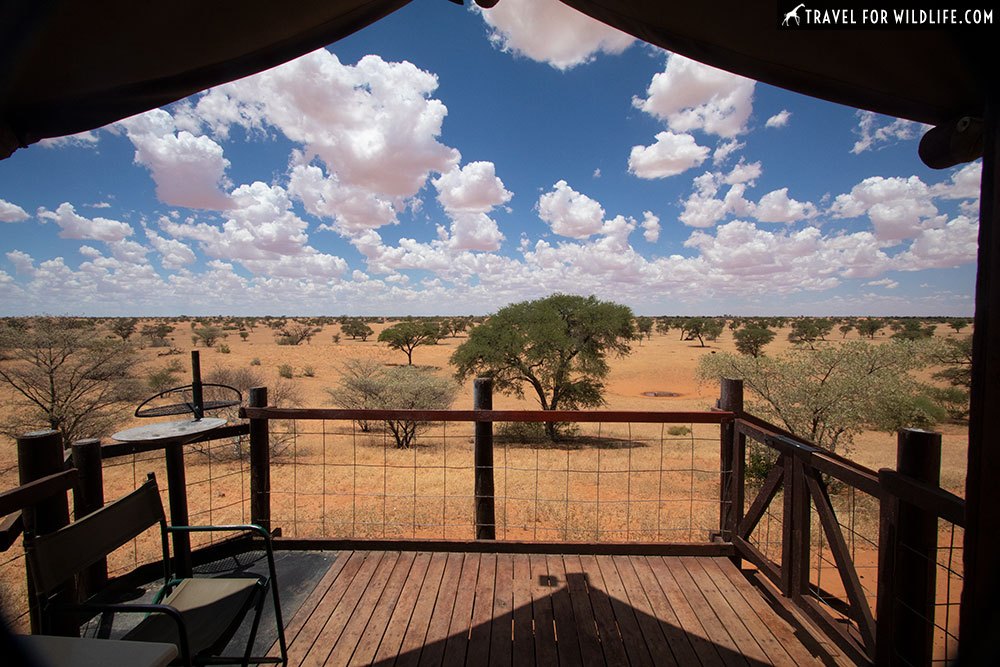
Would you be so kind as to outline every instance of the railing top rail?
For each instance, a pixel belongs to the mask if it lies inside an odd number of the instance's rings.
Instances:
[[[965,527],[965,500],[958,496],[944,489],[924,483],[891,469],[884,468],[879,470],[879,480],[886,492],[890,493],[902,501],[918,507],[924,511],[944,519],[960,527]]]
[[[554,410],[550,411],[534,410],[374,410],[311,408],[283,408],[267,407],[259,408],[245,407],[240,410],[240,417],[255,419],[342,420],[401,420],[424,421],[507,422],[555,422],[652,423],[708,423],[715,424],[731,422],[735,419],[734,413],[722,411],[652,411]]]
[[[823,473],[828,474],[874,497],[881,497],[878,473],[873,470],[844,457],[820,448],[815,445],[772,426],[774,431],[764,427],[759,420],[750,421],[737,418],[738,431],[784,454],[800,457],[807,464]]]

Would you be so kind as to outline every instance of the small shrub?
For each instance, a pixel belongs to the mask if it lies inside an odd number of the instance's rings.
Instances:
[[[333,334],[332,338],[334,344],[339,344],[341,338],[340,334]]]
[[[286,364],[282,364],[278,366],[278,373],[280,377],[284,378],[289,379],[293,377],[293,366]]]
[[[691,430],[687,427],[682,425],[672,426],[667,429],[667,433],[672,436],[682,436],[690,434]]]
[[[549,439],[546,433],[544,423],[540,422],[499,422],[496,427],[496,438],[502,442],[522,444],[531,444],[547,442]]]
[[[304,367],[302,372],[305,377],[315,377],[315,370],[310,364]]]
[[[224,354],[229,354],[231,351],[228,345],[224,344],[218,344],[216,348],[217,352]]]
[[[250,365],[251,366],[259,366],[262,364],[261,363],[260,359],[255,357],[251,360]]]

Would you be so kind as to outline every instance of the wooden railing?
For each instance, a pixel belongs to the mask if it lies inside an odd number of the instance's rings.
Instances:
[[[856,664],[922,665],[953,660],[957,652],[956,621],[946,615],[959,599],[953,589],[941,596],[936,587],[937,569],[961,585],[960,566],[938,564],[938,551],[945,551],[950,560],[962,548],[954,543],[939,546],[939,520],[961,530],[964,526],[964,500],[938,487],[942,443],[938,434],[908,429],[899,433],[897,469],[875,471],[818,447],[743,411],[739,383],[725,379],[722,396],[736,397],[725,406],[738,416],[722,449],[731,462],[732,474],[724,488],[723,539],[732,542],[739,556],[753,564],[786,602],[807,615]],[[763,479],[750,484],[746,474],[748,440],[768,450],[775,461]],[[838,576],[836,592],[809,578],[812,566],[822,566],[824,548],[830,551]],[[766,515],[780,524],[777,553],[753,539]],[[867,522],[878,531],[868,537],[851,534],[857,524]],[[858,555],[877,557],[877,566],[859,564]],[[862,566],[871,572],[866,585],[860,572]],[[853,502],[858,493],[871,502]],[[770,509],[780,495],[780,509]]]

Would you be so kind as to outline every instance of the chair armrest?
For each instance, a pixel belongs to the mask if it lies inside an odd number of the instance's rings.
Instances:
[[[161,604],[133,603],[105,603],[86,602],[82,603],[58,603],[50,604],[48,608],[50,612],[63,613],[78,611],[96,612],[139,613],[161,613],[171,618],[177,626],[180,643],[180,653],[185,665],[192,665],[187,631],[180,611],[171,605]]]

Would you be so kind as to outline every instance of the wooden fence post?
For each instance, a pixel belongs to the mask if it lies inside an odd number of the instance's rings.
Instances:
[[[736,434],[735,422],[720,424],[720,521],[719,525],[723,540],[731,541],[736,532],[744,511],[745,479],[745,436]],[[743,380],[723,378],[721,382],[720,397],[717,405],[719,409],[732,412],[739,417],[743,410]]]
[[[493,422],[475,422],[474,461],[475,521],[476,539],[492,540],[496,538],[493,457]],[[492,394],[493,382],[491,378],[475,378],[474,385],[473,408],[477,410],[492,410]]]
[[[901,500],[898,504],[895,546],[894,580],[896,585],[891,593],[892,642],[893,662],[911,665],[930,665],[933,657],[934,616],[936,593],[936,557],[938,524],[936,516],[927,513]],[[905,429],[898,432],[897,451],[897,471],[913,479],[937,487],[940,481],[941,449],[941,434],[915,429]]]
[[[79,484],[74,490],[74,516],[76,520],[104,506],[103,474],[101,444],[99,439],[84,439],[72,443],[71,448],[73,465],[79,472]],[[101,558],[83,573],[81,585],[85,598],[104,587],[107,582],[107,558]]]
[[[782,530],[782,558],[781,562],[782,590],[783,595],[797,601],[808,590],[810,547],[811,499],[806,485],[804,463],[794,451],[782,452],[780,463],[784,468]]]
[[[30,432],[16,437],[19,477],[19,483],[23,485],[49,475],[65,470],[65,458],[62,435],[58,430]],[[31,507],[25,508],[22,513],[24,529],[38,535],[49,533],[69,524],[69,510],[66,493],[60,493]],[[37,596],[33,586],[31,572],[27,571],[27,583],[30,627],[33,634],[41,632],[42,628]],[[60,634],[74,634],[78,631],[68,622],[64,626],[52,629]],[[72,591],[64,593],[67,601],[72,599]],[[63,617],[64,622],[73,620]],[[26,563],[26,571],[31,565]]]
[[[251,522],[270,532],[271,528],[270,497],[270,465],[269,424],[267,419],[255,419],[251,418],[249,424],[250,456]],[[250,390],[248,403],[250,407],[262,408],[267,406],[267,387],[257,387]]]

